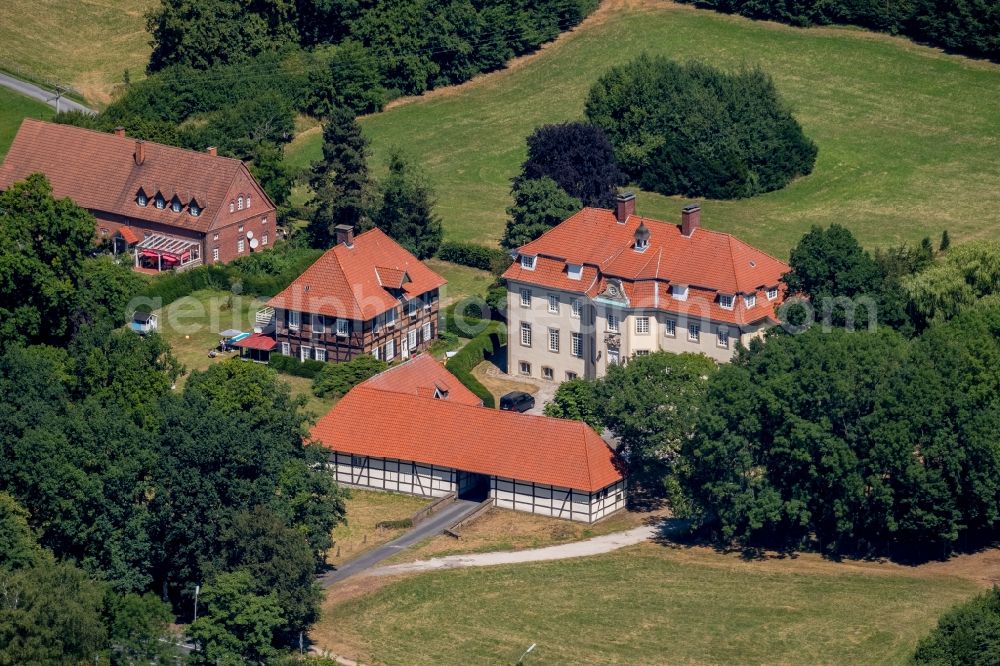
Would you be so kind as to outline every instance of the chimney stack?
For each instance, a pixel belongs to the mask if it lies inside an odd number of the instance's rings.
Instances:
[[[684,236],[690,237],[700,225],[700,205],[696,204],[690,204],[682,208],[681,219],[681,231]]]
[[[138,165],[142,165],[145,157],[144,152],[144,140],[138,139],[135,143],[134,161]]]
[[[635,214],[635,194],[631,192],[622,192],[617,195],[616,200],[616,206],[615,215],[616,219],[619,224],[625,224],[629,216]]]
[[[217,156],[217,149],[215,146],[211,146],[206,149],[208,154],[212,156]]]
[[[114,132],[115,136],[120,137],[125,137],[126,135],[124,127],[120,126],[118,126],[114,128]]]
[[[353,247],[354,230],[352,225],[343,224],[335,226],[336,243],[339,245],[342,244],[349,248]]]

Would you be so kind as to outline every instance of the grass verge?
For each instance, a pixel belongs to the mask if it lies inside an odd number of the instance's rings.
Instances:
[[[6,154],[23,119],[27,117],[48,120],[54,115],[54,110],[50,107],[43,103],[19,94],[9,89],[0,87],[0,162]]]
[[[334,548],[328,553],[327,562],[333,565],[340,565],[368,550],[391,540],[402,534],[407,529],[388,529],[376,528],[376,524],[383,521],[400,520],[410,517],[433,500],[426,498],[396,493],[350,489],[351,497],[346,501],[347,521],[335,528],[332,535],[335,543]]]

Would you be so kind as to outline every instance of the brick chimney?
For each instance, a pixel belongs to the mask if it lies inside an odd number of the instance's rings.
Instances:
[[[217,156],[217,149],[215,146],[211,146],[206,149],[206,150],[209,155],[213,156]]]
[[[700,225],[700,205],[696,204],[691,204],[682,208],[681,217],[681,231],[684,236],[690,237]]]
[[[624,192],[618,194],[616,198],[616,204],[615,215],[616,219],[619,224],[625,224],[629,216],[635,214],[635,194],[631,192]]]
[[[135,142],[134,160],[137,165],[142,165],[144,161],[145,157],[144,150],[144,141],[140,139]]]
[[[341,224],[334,227],[335,232],[336,242],[338,245],[343,244],[349,248],[353,247],[354,230],[352,225]]]
[[[114,132],[115,136],[120,137],[125,137],[126,135],[124,127],[120,126],[118,126],[114,128]]]

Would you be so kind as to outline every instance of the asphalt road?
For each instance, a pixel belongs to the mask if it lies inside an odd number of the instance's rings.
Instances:
[[[75,110],[93,114],[93,110],[73,100],[63,97],[58,100],[54,99],[55,93],[31,83],[26,82],[4,73],[0,72],[0,85],[26,96],[43,102],[61,111]]]
[[[319,584],[325,588],[372,567],[379,562],[424,539],[439,534],[477,509],[480,504],[465,500],[456,500],[398,538],[363,554],[334,570],[319,577]]]

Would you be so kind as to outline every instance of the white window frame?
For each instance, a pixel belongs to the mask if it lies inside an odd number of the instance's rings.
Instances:
[[[148,197],[143,193],[137,194],[137,204],[142,207],[148,206]]]
[[[684,301],[688,299],[689,290],[688,286],[684,285],[671,285],[671,295],[675,300]]]
[[[262,234],[261,243],[263,245],[268,245],[268,240],[269,240],[267,232]]]
[[[326,362],[326,349],[321,347],[316,347],[314,351],[315,361]]]
[[[532,290],[528,288],[520,288],[520,303],[521,307],[530,308],[531,306],[532,294]]]
[[[250,209],[251,205],[251,196],[249,195],[247,195],[246,200],[246,208],[249,209]]]
[[[664,333],[666,337],[676,338],[676,320],[672,319],[666,319],[664,326]]]
[[[396,311],[394,307],[385,313],[385,323],[386,327],[394,327],[397,321],[396,316]]]
[[[568,279],[580,281],[582,278],[582,265],[578,264],[567,264],[567,275]]]
[[[542,378],[546,380],[553,381],[554,379],[554,369],[548,366],[542,366]]]
[[[171,200],[171,210],[176,213],[180,213],[183,207],[181,203],[178,199],[175,198]]]
[[[637,335],[648,335],[650,331],[650,318],[647,316],[640,316],[635,318],[635,331]]]
[[[395,356],[395,340],[390,339],[386,342],[385,347],[385,361],[391,361]]]
[[[417,329],[411,329],[407,334],[407,340],[409,348],[411,352],[417,348],[418,344],[418,333]]]
[[[728,327],[720,326],[717,330],[717,347],[728,349],[729,347],[729,339],[730,339]]]
[[[229,207],[229,212],[232,213],[235,211],[235,203],[232,201],[231,200]]]
[[[166,201],[161,195],[157,195],[154,199],[154,204],[157,209],[161,210],[166,207]]]
[[[195,217],[200,216],[201,212],[201,208],[195,204],[189,204],[189,214]]]
[[[426,342],[430,341],[432,338],[431,322],[424,323],[423,332],[423,341]]]
[[[285,356],[290,356],[290,342],[281,342],[281,354]]]
[[[407,301],[406,308],[407,316],[412,317],[416,315],[417,309],[417,302],[414,298]]]
[[[582,337],[582,333],[571,332],[571,356],[578,358],[582,358],[583,354]]]
[[[732,310],[734,307],[735,299],[733,295],[719,294],[719,303],[721,308],[728,310]]]
[[[312,314],[312,328],[314,333],[325,333],[326,329],[325,323],[322,316],[317,314]]]
[[[220,250],[217,246],[212,249],[212,256],[213,262],[215,262],[219,261],[220,254]]]
[[[347,337],[349,334],[349,322],[347,319],[339,318],[335,322],[336,330],[336,335],[339,337]]]
[[[532,328],[530,322],[521,322],[520,327],[520,340],[521,346],[528,347],[532,347]]]
[[[556,328],[549,328],[547,337],[548,345],[548,349],[550,352],[559,353],[560,349],[560,330]]]
[[[519,361],[519,374],[526,376],[531,376],[531,363],[526,361]]]
[[[700,325],[692,323],[688,325],[688,338],[687,338],[689,342],[700,342]]]
[[[756,294],[752,294],[744,296],[744,304],[747,309],[752,309],[756,304]]]
[[[607,359],[608,365],[620,365],[620,352],[616,349],[612,350],[610,349],[608,350]]]
[[[244,253],[245,249],[245,241],[242,237],[238,241],[237,246],[237,250],[239,254],[240,254]]]
[[[571,301],[571,316],[574,318],[580,318],[582,311],[582,299],[576,298]]]
[[[547,294],[547,308],[549,313],[554,314],[559,314],[559,299],[558,295],[554,294]]]
[[[535,270],[537,260],[536,256],[523,255],[523,253],[520,257],[520,264],[523,269],[528,270]]]
[[[610,332],[615,333],[619,332],[620,328],[620,319],[618,315],[614,313],[608,313],[606,321],[607,321],[607,330]]]
[[[311,360],[311,354],[312,350],[310,346],[302,345],[300,348],[300,361],[304,362],[307,360]]]
[[[775,300],[778,295],[778,287],[769,287],[766,292],[766,296],[768,300]]]
[[[301,312],[293,310],[288,311],[288,328],[291,330],[299,330],[301,323]]]
[[[237,210],[241,210],[240,211],[244,209],[244,200],[242,196],[237,197]]]

